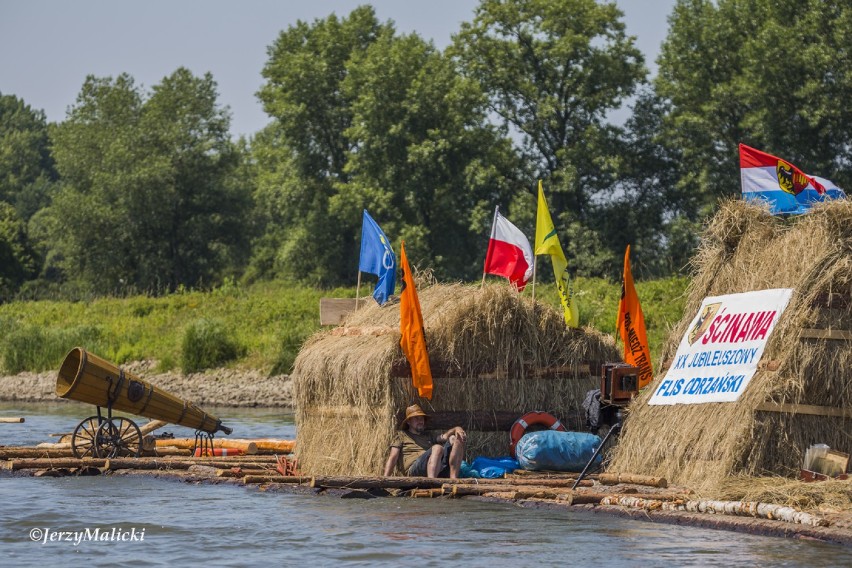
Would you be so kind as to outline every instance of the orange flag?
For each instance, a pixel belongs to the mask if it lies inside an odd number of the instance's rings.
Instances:
[[[624,362],[639,368],[638,385],[640,389],[648,385],[653,378],[653,373],[643,313],[635,289],[630,266],[630,246],[628,245],[625,254],[621,299],[619,303],[616,327],[624,344]]]
[[[425,339],[423,319],[415,285],[402,241],[400,251],[400,267],[402,271],[402,289],[400,295],[400,328],[401,334],[400,345],[411,367],[413,385],[418,391],[419,396],[431,400],[433,388],[432,376]]]

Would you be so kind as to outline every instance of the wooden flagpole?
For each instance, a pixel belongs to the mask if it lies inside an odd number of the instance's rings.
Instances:
[[[356,299],[355,308],[356,312],[359,307],[359,297],[361,281],[361,272],[359,269],[358,273],[356,289]]]
[[[533,257],[534,263],[533,263],[532,286],[532,295],[533,307],[534,309],[535,297],[536,274],[537,258],[534,252]]]
[[[496,222],[499,209],[499,205],[495,206],[495,211],[492,224],[492,228],[489,241],[489,245],[487,249],[485,262],[483,269],[483,275],[481,284],[481,288],[483,288],[485,283],[486,273],[486,268],[488,265],[489,255],[491,250],[490,246],[490,242],[494,237],[496,233]]]

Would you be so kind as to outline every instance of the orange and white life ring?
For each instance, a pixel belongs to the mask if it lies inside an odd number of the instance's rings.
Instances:
[[[526,432],[529,427],[535,425],[540,425],[550,429],[561,431],[566,431],[565,427],[557,418],[550,414],[542,411],[533,411],[525,414],[515,421],[510,431],[510,455],[516,457],[516,445]]]

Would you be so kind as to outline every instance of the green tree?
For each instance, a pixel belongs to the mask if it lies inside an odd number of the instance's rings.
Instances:
[[[537,177],[546,179],[548,197],[552,213],[566,226],[576,221],[587,227],[596,195],[610,187],[614,178],[614,143],[620,134],[620,130],[607,124],[605,116],[631,96],[645,75],[642,56],[625,33],[620,12],[614,4],[599,4],[593,0],[482,0],[473,21],[465,24],[455,38],[452,52],[458,59],[465,74],[479,81],[489,98],[492,111],[515,130],[521,141],[525,155]],[[527,185],[534,192],[535,182]]]
[[[671,109],[664,124],[669,142],[683,153],[677,183],[696,194],[698,214],[709,215],[719,198],[740,193],[737,145],[742,142],[788,159],[808,172],[828,177],[843,187],[852,187],[852,161],[848,159],[852,135],[852,111],[840,102],[852,96],[852,39],[848,32],[852,23],[852,5],[838,0],[718,0],[679,0],[670,19],[670,30],[659,59],[660,71],[655,84],[656,92],[670,103]]]
[[[22,100],[12,95],[4,95],[0,92],[0,200],[14,205],[21,219],[27,221],[37,211],[49,203],[49,193],[56,176],[49,146],[47,122],[43,111],[34,110]]]
[[[619,279],[622,269],[621,259],[627,245],[631,244],[633,272],[638,277],[658,277],[680,272],[686,265],[697,243],[701,220],[696,213],[697,195],[677,185],[678,166],[682,160],[679,150],[668,143],[663,124],[669,110],[667,103],[648,90],[643,90],[633,105],[632,114],[624,126],[624,134],[618,139],[616,168],[619,174],[612,186],[609,199],[595,204],[592,217],[604,250],[612,252],[612,261],[601,271]]]
[[[488,124],[484,97],[475,82],[460,77],[450,60],[416,35],[397,36],[391,24],[379,24],[371,7],[361,7],[342,20],[332,16],[309,25],[301,22],[282,33],[273,47],[263,75],[268,79],[259,94],[274,122],[254,140],[253,151],[258,173],[257,203],[265,233],[256,243],[251,276],[275,273],[325,284],[352,281],[357,269],[361,210],[367,207],[395,242],[404,237],[413,262],[434,268],[441,277],[472,277],[481,261],[494,203],[509,195],[519,162],[503,132]]]
[[[360,208],[366,207],[384,222],[383,226],[392,239],[407,239],[407,251],[413,262],[433,268],[439,278],[474,278],[481,273],[485,247],[495,204],[508,202],[516,187],[520,163],[507,136],[488,122],[486,100],[477,83],[459,75],[452,61],[416,35],[395,36],[385,33],[352,64],[343,89],[356,96],[353,108],[353,125],[346,131],[355,148],[349,153],[346,168],[351,180],[342,188],[331,204],[340,208],[341,217],[359,219]]]
[[[37,256],[32,249],[28,238],[25,224],[18,216],[13,206],[0,200],[0,303],[10,300],[25,281],[34,277],[38,271]]]
[[[344,166],[352,144],[344,135],[352,120],[352,99],[341,87],[353,54],[364,51],[384,28],[378,21],[372,8],[365,6],[356,9],[345,19],[333,15],[310,24],[300,21],[281,33],[269,50],[269,58],[263,70],[266,82],[258,93],[266,111],[275,121],[255,138],[252,147],[257,169],[257,216],[263,234],[255,243],[250,274],[260,276],[274,274],[301,278],[316,284],[344,281],[351,277],[352,268],[343,261],[344,253],[355,239],[357,219],[339,219],[328,205],[335,192],[334,184],[349,179]]]
[[[182,67],[155,86],[149,96],[142,92],[127,74],[115,79],[88,77],[66,120],[53,130],[54,155],[64,184],[51,205],[50,220],[42,223],[49,229],[49,246],[52,257],[70,279],[80,279],[98,293],[135,288],[152,291],[172,290],[181,285],[193,286],[215,284],[246,251],[247,233],[242,223],[250,203],[250,191],[235,178],[242,154],[228,136],[229,114],[216,105],[216,85],[211,76],[196,77]]]

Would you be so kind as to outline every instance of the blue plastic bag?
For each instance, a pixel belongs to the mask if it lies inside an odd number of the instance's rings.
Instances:
[[[503,477],[505,473],[513,471],[520,468],[519,462],[510,456],[495,458],[491,458],[479,456],[474,459],[471,465],[472,469],[478,472],[480,477],[485,478],[499,478]]]
[[[469,463],[464,460],[461,465],[459,474],[461,478],[477,478],[481,477],[480,473],[477,470],[473,469]]]
[[[577,472],[581,472],[591,458],[595,451],[601,445],[601,438],[593,434],[581,432],[566,432],[550,430],[525,433],[516,446],[516,455],[521,467],[528,470],[543,470]],[[599,465],[603,459],[599,454],[595,460],[595,465]]]

